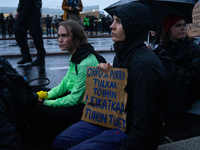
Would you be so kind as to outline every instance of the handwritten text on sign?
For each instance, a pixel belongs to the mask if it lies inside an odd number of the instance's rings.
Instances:
[[[196,3],[193,9],[192,16],[193,23],[189,24],[188,23],[187,30],[187,34],[191,37],[200,36],[200,2]]]
[[[88,67],[87,70],[86,85],[86,89],[85,93],[84,98],[83,100],[87,103],[84,109],[82,117],[82,120],[103,126],[111,128],[118,128],[122,130],[123,131],[125,131],[126,125],[126,114],[125,110],[127,99],[127,94],[124,90],[125,87],[127,83],[127,69],[111,68],[110,69],[108,73],[106,73],[96,67]]]

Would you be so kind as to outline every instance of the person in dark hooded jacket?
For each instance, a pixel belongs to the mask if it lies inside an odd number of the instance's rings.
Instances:
[[[127,113],[126,126],[126,131],[125,133],[118,129],[109,129],[105,127],[93,124],[83,121],[81,121],[71,126],[57,136],[54,140],[53,146],[57,149],[69,149],[73,150],[78,149],[84,150],[89,149],[107,149],[112,150],[116,149],[127,150],[131,149],[138,150],[156,150],[158,145],[162,143],[163,137],[163,128],[160,113],[161,113],[160,108],[162,100],[162,95],[164,91],[166,76],[165,70],[159,58],[150,50],[144,44],[145,39],[147,39],[150,23],[150,14],[148,8],[142,4],[138,3],[129,3],[117,7],[109,12],[113,17],[114,21],[110,27],[112,30],[112,39],[115,43],[115,49],[116,55],[113,63],[113,67],[118,68],[124,68],[128,69],[128,83],[125,89],[128,94],[128,97],[126,109]],[[97,66],[105,71],[112,66],[108,63],[102,63]]]
[[[177,69],[177,73],[178,77],[177,82],[176,94],[175,96],[176,100],[174,108],[177,113],[183,113],[190,109],[193,103],[200,99],[200,93],[199,95],[200,87],[200,46],[194,42],[194,40],[189,38],[186,34],[187,34],[186,27],[186,21],[185,17],[178,14],[170,14],[166,16],[165,16],[162,21],[163,25],[164,33],[162,36],[162,45],[158,48],[164,48],[170,57],[173,59]]]

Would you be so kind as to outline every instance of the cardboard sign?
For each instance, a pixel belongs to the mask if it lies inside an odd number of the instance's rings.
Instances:
[[[127,83],[127,69],[115,68],[110,68],[108,73],[106,73],[96,67],[88,67],[87,69],[86,80],[86,87],[85,94],[83,99],[86,103],[85,107],[83,111],[82,120],[95,124],[103,126],[110,128],[118,128],[125,132],[126,129],[126,114],[125,110],[127,101],[127,94],[124,89]]]
[[[199,37],[200,35],[200,2],[199,2],[197,3],[196,3],[193,9],[192,16],[193,23],[189,24],[188,23],[187,29],[187,33],[189,37]]]

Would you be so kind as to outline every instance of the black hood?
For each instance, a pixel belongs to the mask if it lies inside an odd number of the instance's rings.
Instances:
[[[122,25],[125,32],[125,40],[121,46],[120,45],[121,52],[123,48],[124,49],[127,50],[124,52],[123,50],[122,54],[126,56],[131,51],[136,48],[144,44],[144,42],[147,38],[148,37],[148,33],[150,26],[150,13],[147,7],[141,3],[133,2],[134,3],[130,3],[124,4],[110,10],[108,10],[108,13],[112,16],[114,15],[121,18]],[[114,45],[118,45],[117,43]]]
[[[99,63],[103,62],[101,63],[106,63],[106,60],[100,55],[95,52],[93,46],[91,44],[87,43],[87,44],[80,48],[77,48],[76,52],[72,55],[71,62],[76,63],[74,64],[78,64],[90,54],[94,54],[97,59],[99,62]]]
[[[77,48],[76,52],[72,55],[71,62],[78,64],[84,59],[91,53],[95,50],[94,49],[92,45],[88,43],[89,44],[87,44],[80,48]]]

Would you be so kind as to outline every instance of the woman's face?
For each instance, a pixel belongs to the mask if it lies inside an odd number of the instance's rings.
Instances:
[[[154,31],[150,31],[151,36],[155,36],[156,34],[156,32]]]
[[[59,46],[62,51],[68,51],[70,53],[72,52],[73,48],[72,34],[71,33],[67,33],[67,31],[65,27],[61,25],[60,27],[59,25],[58,34],[58,38]]]
[[[110,27],[112,30],[112,40],[115,42],[123,42],[125,39],[125,32],[122,25],[121,20],[122,19],[114,15],[113,18],[114,20],[111,26]]]
[[[170,40],[174,41],[175,42],[179,41],[180,40],[185,38],[186,36],[186,25],[185,20],[180,20],[178,21],[171,27],[169,36]]]

